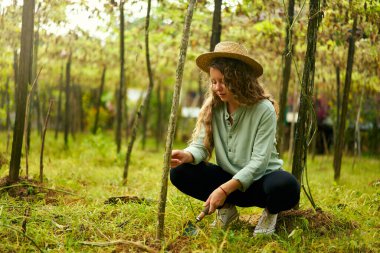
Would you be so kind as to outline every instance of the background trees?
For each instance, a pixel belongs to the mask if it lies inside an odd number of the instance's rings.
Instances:
[[[89,1],[69,2],[40,0],[37,6],[39,20],[35,21],[36,33],[38,25],[39,43],[34,45],[38,50],[38,65],[44,68],[39,79],[37,92],[40,100],[40,117],[35,109],[31,110],[31,130],[39,129],[38,119],[47,112],[49,99],[53,98],[58,102],[52,112],[51,126],[57,126],[58,133],[65,129],[63,123],[66,100],[70,111],[68,117],[71,121],[67,127],[67,139],[73,138],[76,131],[89,132],[98,116],[99,127],[103,132],[118,128],[118,111],[123,112],[120,127],[121,138],[128,138],[127,128],[132,125],[134,110],[125,108],[134,108],[145,89],[148,78],[144,48],[146,2],[124,2],[124,10],[120,12],[120,1]],[[244,43],[253,56],[264,66],[264,74],[260,81],[274,95],[275,99],[282,102],[280,118],[285,127],[281,139],[286,153],[290,138],[290,123],[285,116],[297,106],[298,96],[292,96],[300,93],[299,78],[304,63],[306,30],[308,22],[308,5],[304,2],[294,2],[293,44],[292,72],[289,76],[289,85],[288,95],[280,99],[283,79],[282,74],[284,64],[282,56],[286,48],[286,25],[291,13],[283,4],[276,1],[237,1],[199,1],[195,10],[189,42],[188,56],[184,73],[184,90],[180,105],[185,107],[197,105],[193,99],[199,95],[207,82],[205,76],[201,76],[193,61],[199,53],[209,51],[212,31],[215,7],[219,7],[223,26],[222,40],[234,40]],[[375,1],[340,1],[322,2],[323,17],[318,32],[314,85],[319,95],[313,94],[313,100],[323,99],[328,109],[328,117],[336,132],[341,104],[343,87],[337,86],[337,77],[344,81],[348,48],[348,37],[352,32],[353,12],[358,16],[356,38],[357,60],[354,61],[352,73],[352,92],[348,97],[344,152],[353,152],[355,138],[351,138],[355,123],[360,127],[362,152],[379,152],[378,129],[379,69],[378,64],[379,60],[379,4]],[[180,38],[186,1],[152,1],[149,37],[151,62],[155,85],[150,102],[150,119],[143,126],[148,140],[154,137],[159,148],[168,120],[176,66],[176,52],[180,46]],[[1,5],[1,17],[0,28],[3,35],[0,39],[1,50],[0,93],[4,99],[0,100],[0,128],[6,131],[6,122],[11,122],[12,128],[15,123],[15,104],[18,64],[22,2],[13,1]],[[126,51],[124,62],[125,75],[123,83],[128,83],[128,91],[124,87],[120,94],[121,67],[120,56],[120,26],[124,23],[124,44]],[[194,118],[178,122],[177,140],[188,140],[192,129]],[[70,82],[71,92],[66,96],[61,84],[66,84],[66,65],[71,54]],[[107,69],[99,107],[99,84],[104,65]],[[360,105],[358,97],[351,95],[363,91],[365,98],[362,102],[362,110],[358,117],[358,111],[353,109]],[[9,94],[9,121],[6,116],[5,94]],[[327,147],[332,154],[334,141],[327,140]],[[127,98],[118,105],[119,96]],[[354,64],[361,61],[366,64]],[[123,14],[124,22],[120,23]],[[8,86],[4,85],[9,78]]]
[[[28,84],[32,83],[31,78],[31,72],[33,49],[33,38],[34,16],[34,8],[35,4],[34,0],[28,0],[24,2],[22,20],[21,42],[20,61],[18,73],[19,73],[17,84],[18,84],[16,91],[17,96],[16,105],[16,113],[13,135],[12,149],[9,172],[9,178],[11,182],[18,180],[20,167],[22,148],[24,133],[25,116],[28,88]]]

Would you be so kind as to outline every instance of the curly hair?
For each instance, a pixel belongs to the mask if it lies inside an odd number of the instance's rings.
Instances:
[[[278,111],[278,107],[277,104],[264,89],[259,83],[256,76],[253,73],[250,66],[238,60],[227,58],[216,58],[211,62],[210,67],[217,69],[224,75],[224,84],[234,96],[235,100],[239,102],[241,106],[251,106],[264,99],[270,100],[275,108],[277,115]],[[204,144],[208,152],[207,160],[210,160],[214,145],[212,130],[212,113],[214,108],[222,104],[223,102],[212,89],[212,85],[209,85],[204,104],[202,105],[192,137],[190,141],[195,141],[199,135],[202,128],[204,128],[205,132]]]

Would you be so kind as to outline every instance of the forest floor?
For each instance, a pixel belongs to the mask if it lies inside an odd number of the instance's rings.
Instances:
[[[116,154],[116,147],[111,136],[105,134],[76,136],[75,140],[70,140],[69,148],[65,149],[61,135],[56,141],[52,133],[48,133],[44,157],[44,182],[39,184],[40,156],[40,143],[38,135],[32,136],[31,150],[29,156],[29,178],[25,179],[25,156],[22,160],[21,181],[12,185],[7,184],[8,167],[10,152],[6,153],[6,142],[0,141],[0,252],[203,252],[380,252],[380,158],[367,156],[357,158],[344,156],[340,182],[333,182],[332,156],[317,156],[313,159],[309,155],[308,168],[309,185],[315,202],[322,211],[315,211],[304,193],[301,194],[300,209],[280,213],[275,235],[254,237],[252,233],[262,210],[258,208],[238,208],[240,219],[226,230],[209,228],[215,216],[207,216],[199,223],[197,236],[185,236],[183,233],[188,222],[195,221],[195,216],[202,210],[202,203],[187,197],[169,183],[165,222],[165,241],[162,245],[156,241],[157,209],[157,201],[160,190],[164,149],[156,151],[154,143],[150,143],[144,152],[137,140],[132,156],[127,186],[121,185],[125,158],[125,146],[120,154]],[[6,140],[6,133],[0,133],[0,140]],[[285,155],[285,169],[289,170],[288,160]],[[185,144],[174,144],[174,148],[183,148]]]

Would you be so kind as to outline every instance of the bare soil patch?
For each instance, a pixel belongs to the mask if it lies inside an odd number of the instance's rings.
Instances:
[[[42,183],[36,180],[32,179],[28,179],[24,177],[20,177],[20,179],[16,182],[10,182],[8,177],[0,178],[0,194],[6,193],[10,196],[17,199],[24,200],[29,202],[38,201],[44,200],[46,204],[58,205],[58,197],[61,195],[66,195],[65,191],[61,190],[57,190],[48,188]]]
[[[314,231],[322,235],[331,230],[331,228],[344,230],[351,231],[359,227],[359,225],[355,222],[349,221],[345,221],[327,212],[321,211],[315,211],[312,209],[307,209],[303,210],[290,210],[279,213],[276,229],[279,230],[285,230],[290,232],[298,226],[303,223],[305,223],[305,218],[307,221],[307,225],[309,229]],[[240,216],[240,220],[252,226],[256,226],[259,219],[261,215],[244,215]]]

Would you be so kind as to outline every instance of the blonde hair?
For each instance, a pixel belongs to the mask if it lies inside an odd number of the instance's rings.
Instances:
[[[238,60],[226,58],[217,58],[210,63],[210,67],[217,69],[223,74],[225,86],[230,90],[236,100],[243,106],[251,106],[264,99],[270,100],[274,106],[277,114],[278,112],[278,108],[277,104],[264,89],[259,83],[250,66]],[[195,141],[199,135],[202,128],[204,127],[205,132],[204,145],[208,152],[207,160],[210,160],[214,145],[212,130],[212,117],[213,109],[222,104],[222,100],[216,94],[212,89],[212,85],[209,85],[204,104],[202,105],[192,137],[191,141]]]

